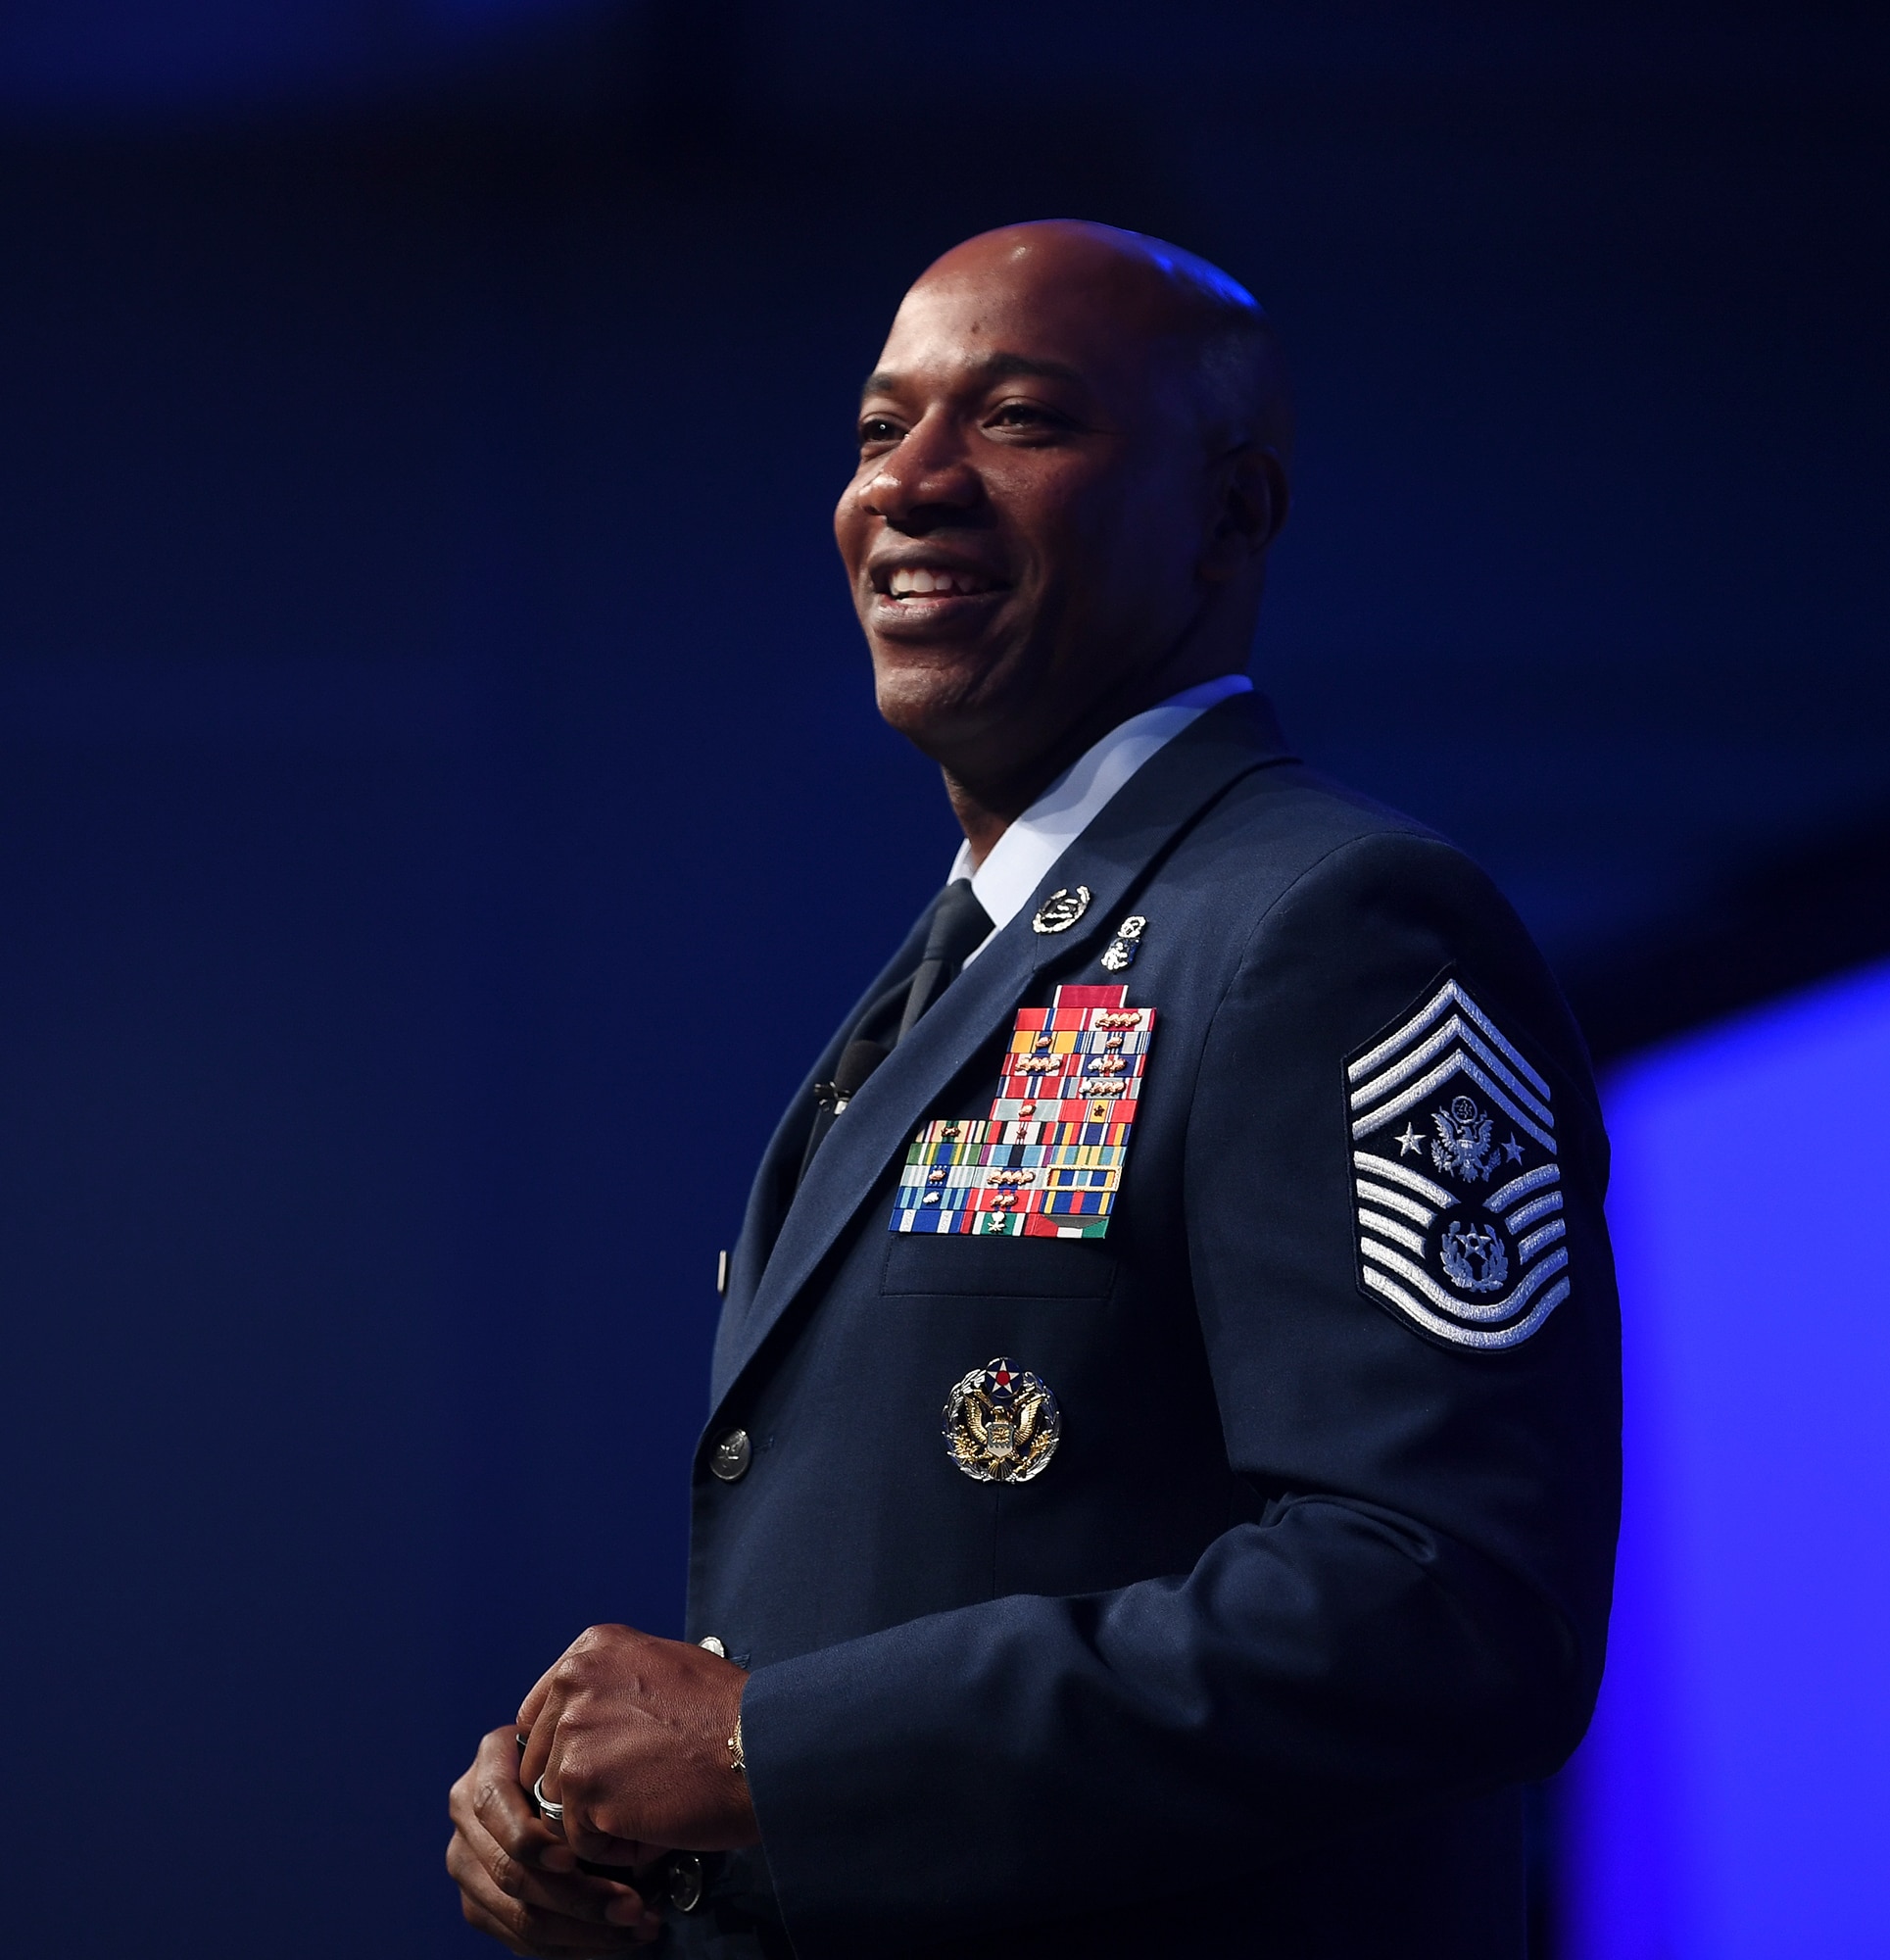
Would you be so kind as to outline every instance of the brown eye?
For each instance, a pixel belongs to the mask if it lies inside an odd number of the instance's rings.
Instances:
[[[876,444],[897,442],[903,433],[897,424],[884,417],[866,417],[859,425],[858,438],[860,445],[864,447]]]
[[[1067,419],[1038,404],[1027,402],[1008,402],[997,408],[989,419],[989,426],[1027,431],[1048,432],[1069,426]]]

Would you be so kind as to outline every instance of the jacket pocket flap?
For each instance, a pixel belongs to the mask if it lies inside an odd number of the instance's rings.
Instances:
[[[1110,1294],[1119,1262],[1099,1242],[915,1233],[891,1235],[881,1292],[890,1296],[953,1296],[1105,1300]]]

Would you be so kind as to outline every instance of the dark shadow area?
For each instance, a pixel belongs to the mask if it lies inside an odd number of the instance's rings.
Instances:
[[[1612,1060],[1677,1034],[1890,956],[1890,814],[1790,850],[1769,852],[1652,932],[1624,944],[1607,945],[1573,958],[1564,973],[1570,997],[1598,1061]]]

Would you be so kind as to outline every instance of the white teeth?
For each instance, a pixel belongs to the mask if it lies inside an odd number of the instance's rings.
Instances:
[[[898,597],[958,593],[968,594],[988,590],[988,583],[977,574],[923,567],[897,567],[891,573],[887,588],[890,596]]]

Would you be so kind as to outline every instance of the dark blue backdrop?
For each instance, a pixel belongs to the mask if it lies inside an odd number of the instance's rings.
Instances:
[[[446,1782],[586,1621],[679,1625],[684,1480],[715,1308],[712,1269],[778,1104],[850,993],[944,873],[953,836],[931,771],[879,726],[825,525],[848,464],[851,394],[903,281],[953,237],[1013,216],[1068,210],[1169,232],[1225,261],[1276,306],[1303,392],[1302,504],[1281,554],[1258,667],[1310,755],[1450,830],[1490,862],[1564,961],[1632,945],[1753,853],[1862,821],[1890,796],[1890,695],[1879,672],[1884,142],[1859,24],[1821,14],[1747,22],[1249,8],[971,10],[951,20],[836,6],[573,15],[476,61],[456,27],[443,69],[419,26],[383,62],[341,37],[337,60],[217,54],[119,59],[96,84],[52,9],[14,9],[0,178],[5,394],[0,413],[0,1278],[9,1331],[9,1671],[28,1886],[10,1913],[20,1952],[366,1956],[469,1950],[439,1868]]]

